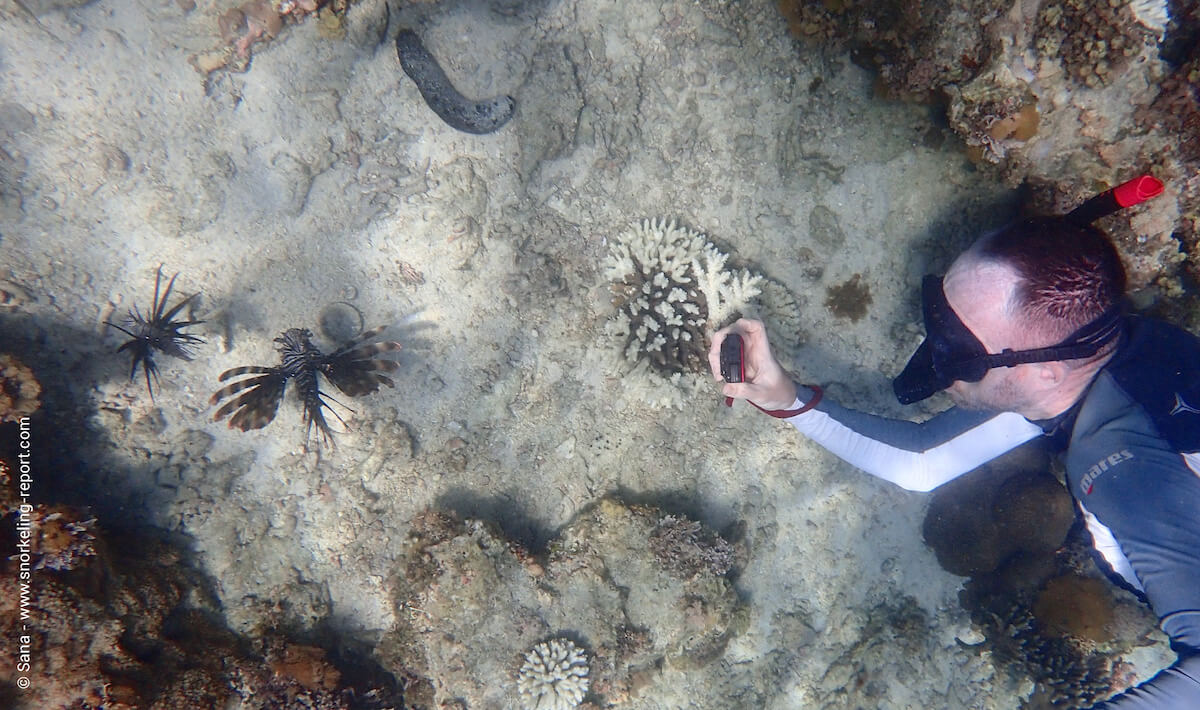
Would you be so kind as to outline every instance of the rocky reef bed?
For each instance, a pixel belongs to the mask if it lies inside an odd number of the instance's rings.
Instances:
[[[1093,3],[1080,0],[1004,1],[986,0],[924,4],[858,2],[809,3],[784,0],[780,3],[794,33],[815,42],[836,42],[852,47],[862,62],[879,70],[880,90],[899,99],[930,102],[943,112],[974,162],[992,170],[1007,183],[1031,187],[1030,210],[1060,214],[1090,194],[1125,181],[1141,171],[1152,171],[1169,185],[1163,198],[1136,212],[1114,215],[1101,224],[1119,239],[1135,288],[1152,287],[1154,296],[1181,296],[1180,274],[1187,274],[1194,290],[1200,256],[1196,243],[1200,220],[1200,57],[1196,40],[1200,11],[1198,2]]]
[[[517,677],[527,650],[548,639],[567,637],[587,652],[592,703],[597,707],[615,706],[641,694],[652,698],[660,675],[666,670],[695,669],[719,658],[732,637],[744,629],[749,616],[727,575],[733,568],[735,552],[730,544],[698,524],[645,506],[629,506],[607,498],[579,515],[550,542],[547,554],[536,556],[477,521],[463,521],[429,511],[414,521],[402,567],[395,581],[399,624],[382,641],[376,653],[424,676],[430,689],[425,705],[435,707],[456,699],[471,707],[517,707]]]
[[[855,3],[820,3],[820,46],[795,39],[774,2],[355,3],[336,6],[338,33],[298,3],[274,39],[256,35],[245,58],[197,71],[194,58],[219,46],[221,59],[238,54],[218,32],[235,3],[87,4],[48,1],[0,7],[0,55],[13,58],[0,83],[0,315],[7,442],[31,426],[35,494],[52,554],[36,573],[47,599],[66,599],[130,675],[118,676],[77,647],[81,690],[105,681],[141,706],[187,685],[222,698],[242,697],[235,670],[264,688],[274,683],[333,702],[399,689],[406,705],[454,704],[459,694],[518,702],[518,672],[538,644],[566,638],[589,664],[583,703],[629,707],[1017,707],[1049,680],[1022,660],[1060,647],[1031,641],[1025,616],[997,602],[986,617],[959,602],[963,579],[944,570],[920,538],[929,500],[868,479],[746,407],[725,408],[700,379],[673,393],[682,409],[651,409],[649,389],[598,364],[622,354],[609,330],[615,277],[604,270],[618,235],[650,215],[700,229],[733,270],[762,276],[752,308],[778,315],[787,365],[851,406],[898,415],[886,381],[920,338],[915,286],[978,232],[1001,224],[1028,201],[1005,185],[1024,181],[1037,204],[1062,209],[1134,168],[1185,170],[1186,151],[1161,153],[1170,132],[1186,149],[1191,80],[1160,59],[1111,64],[1102,83],[1052,52],[1040,58],[1035,78],[1006,60],[1049,36],[992,45],[1015,8],[980,2],[889,25],[911,39],[863,54],[884,28]],[[305,328],[335,344],[366,324],[393,323],[380,337],[400,342],[394,388],[352,402],[330,448],[305,447],[303,409],[288,401],[265,430],[238,432],[214,421],[209,399],[229,367],[278,361],[272,339],[287,328]],[[143,301],[161,264],[203,322],[193,362],[164,358],[152,401],[106,323]],[[465,96],[514,96],[513,119],[488,136],[465,135],[442,123],[400,69],[391,40],[400,25],[413,27]],[[1116,224],[1139,281],[1167,294],[1187,233],[1189,180],[1164,173],[1173,191]],[[1154,672],[1167,657],[1134,616],[1098,647],[1125,681]],[[134,545],[145,559],[124,562],[94,544],[127,529],[168,536],[171,546]],[[961,113],[876,96],[880,79],[911,97],[959,90]],[[354,677],[341,648],[382,667],[391,682]],[[37,652],[47,673],[63,638],[86,630],[58,625]],[[147,618],[148,630],[133,627],[122,609]],[[1053,567],[1038,583],[1081,569]],[[936,62],[908,66],[918,49]]]

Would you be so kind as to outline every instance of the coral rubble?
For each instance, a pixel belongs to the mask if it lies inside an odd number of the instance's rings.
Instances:
[[[298,22],[309,16],[316,16],[320,33],[325,37],[337,39],[344,37],[343,19],[350,0],[246,0],[242,4],[229,8],[216,19],[216,30],[222,44],[218,47],[192,55],[189,62],[195,69],[203,74],[226,68],[238,71],[248,68],[252,48],[258,44],[263,44],[278,37],[289,21]]]

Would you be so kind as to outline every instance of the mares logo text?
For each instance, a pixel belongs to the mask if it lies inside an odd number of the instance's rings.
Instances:
[[[1094,483],[1099,476],[1121,463],[1133,459],[1134,455],[1128,450],[1122,450],[1102,459],[1094,465],[1085,473],[1080,482],[1080,485],[1085,494],[1091,494]]]

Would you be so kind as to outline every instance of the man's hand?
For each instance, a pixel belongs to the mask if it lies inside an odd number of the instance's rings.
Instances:
[[[771,352],[764,325],[760,320],[740,319],[733,324],[714,332],[708,356],[711,370],[715,379],[721,381],[719,360],[720,346],[726,335],[732,332],[740,334],[743,339],[745,381],[741,383],[725,383],[721,390],[725,396],[749,400],[766,410],[789,409],[796,400],[796,391],[794,383],[774,358]]]

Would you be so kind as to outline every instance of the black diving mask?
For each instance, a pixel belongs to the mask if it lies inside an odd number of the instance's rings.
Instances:
[[[992,355],[958,317],[948,303],[942,287],[942,277],[929,275],[923,279],[922,301],[927,336],[893,384],[898,399],[903,405],[923,400],[948,387],[955,381],[976,382],[982,379],[989,369],[1029,363],[1059,361],[1091,357],[1122,333],[1123,307],[1118,303],[1056,345],[1049,347],[1018,351],[1008,350]],[[1079,224],[1087,224],[1121,209],[1133,206],[1162,193],[1163,183],[1150,175],[1142,175],[1094,196],[1072,210],[1062,219]]]
[[[991,368],[1012,367],[1020,364],[1068,360],[1091,357],[1120,334],[1123,308],[1119,305],[1114,306],[1054,346],[1018,351],[1007,349],[997,354],[990,353],[950,307],[943,290],[941,276],[927,275],[922,283],[922,300],[926,337],[892,385],[900,404],[910,404],[925,399],[948,387],[955,381],[979,382]]]

